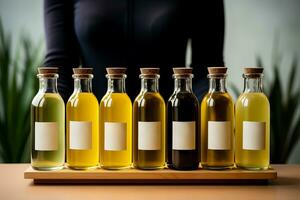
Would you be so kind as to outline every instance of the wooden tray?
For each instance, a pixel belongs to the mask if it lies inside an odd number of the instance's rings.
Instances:
[[[116,170],[108,170],[100,169],[80,171],[71,170],[67,168],[57,171],[38,171],[29,167],[24,173],[24,179],[33,179],[34,183],[59,184],[69,183],[73,184],[80,183],[89,183],[112,184],[238,184],[265,184],[277,178],[277,173],[274,169],[270,169],[263,171],[252,171],[237,169],[217,171],[215,170],[207,170],[201,169],[193,171],[179,171],[167,169],[157,170],[140,170],[136,169]]]

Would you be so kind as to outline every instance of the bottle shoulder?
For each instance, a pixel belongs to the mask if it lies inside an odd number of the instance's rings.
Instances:
[[[269,101],[267,96],[263,93],[242,93],[238,98],[236,102],[237,105],[242,105],[247,106],[251,104],[261,105],[265,105],[269,107]]]
[[[239,97],[238,99],[245,98],[256,98],[268,100],[268,97],[262,92],[245,92],[247,93],[242,93]]]
[[[42,107],[46,105],[55,103],[56,104],[62,104],[60,105],[64,106],[64,102],[62,98],[59,93],[50,93],[38,92],[34,97],[31,104],[36,107]]]
[[[168,102],[168,104],[171,104],[173,106],[178,106],[180,104],[196,104],[198,105],[199,103],[197,98],[193,93],[187,92],[177,92],[179,93],[174,93],[170,98]]]
[[[160,93],[156,92],[157,93],[151,92],[141,92],[136,98],[134,101],[134,104],[136,104],[140,105],[146,103],[150,103],[165,104],[165,102],[163,98]]]
[[[76,104],[76,105],[80,103],[85,104],[98,104],[98,101],[96,97],[93,93],[85,93],[77,92],[73,92],[73,93],[70,97],[67,103],[68,105],[72,105]]]
[[[127,94],[128,93],[113,93],[109,92],[111,93],[106,93],[101,100],[100,103],[101,106],[110,107],[113,105],[120,106],[131,106],[132,104],[131,100]]]
[[[203,98],[201,102],[201,104],[205,104],[220,103],[229,103],[233,104],[233,100],[229,93],[225,92],[227,93],[221,92],[223,93],[217,93],[211,92],[213,93],[207,93]]]

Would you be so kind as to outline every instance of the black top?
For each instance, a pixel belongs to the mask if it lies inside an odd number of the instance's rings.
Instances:
[[[99,101],[106,91],[105,67],[118,67],[123,66],[128,67],[126,85],[127,92],[133,100],[140,90],[139,68],[149,66],[161,68],[160,90],[166,101],[173,91],[172,67],[185,65],[186,48],[187,40],[191,37],[192,45],[192,65],[195,75],[194,90],[199,97],[206,88],[206,66],[223,66],[224,15],[223,0],[209,1],[187,0],[61,0],[45,0],[44,7],[47,53],[46,53],[45,66],[60,66],[60,77],[58,83],[59,90],[65,101],[67,100],[73,90],[72,68],[80,66],[94,68],[93,90]]]

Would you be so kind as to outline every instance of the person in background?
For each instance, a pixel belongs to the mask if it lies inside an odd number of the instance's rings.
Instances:
[[[172,68],[185,66],[187,42],[190,38],[192,53],[191,66],[195,75],[194,84],[195,92],[199,98],[207,90],[206,71],[206,66],[223,66],[224,16],[224,6],[222,0],[206,1],[192,0],[186,1],[178,0],[74,0],[44,0],[44,13],[46,40],[47,47],[44,66],[58,66],[60,77],[58,84],[58,88],[65,102],[73,91],[72,68],[80,66],[94,68],[93,90],[98,99],[101,99],[105,92],[106,88],[105,67],[127,67],[127,92],[133,101],[140,89],[139,67],[161,67],[160,86],[160,91],[166,101],[173,91]]]

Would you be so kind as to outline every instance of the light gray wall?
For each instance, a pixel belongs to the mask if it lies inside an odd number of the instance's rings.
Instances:
[[[256,66],[256,57],[259,56],[262,58],[267,78],[272,78],[272,70],[271,66],[275,60],[271,57],[275,49],[282,58],[281,68],[282,76],[285,83],[287,78],[292,59],[295,56],[300,59],[300,0],[226,0],[225,1],[226,23],[226,30],[224,56],[226,64],[231,68],[230,72],[231,78],[234,82],[240,86],[242,85],[241,72],[242,74],[242,66]],[[297,74],[300,75],[300,69]]]
[[[44,30],[43,19],[43,0],[0,0],[0,15],[5,30],[11,34],[13,45],[16,46],[20,36],[25,33],[29,35],[37,45],[40,41],[44,46],[44,35],[43,28]]]
[[[266,79],[272,79],[272,60],[272,53],[275,47],[278,53],[282,58],[281,67],[283,82],[286,83],[288,74],[293,56],[296,56],[300,60],[300,0],[225,0],[226,25],[224,57],[226,65],[229,67],[229,80],[241,89],[243,84],[241,75],[243,66],[256,66],[256,57],[261,56],[265,69]],[[43,0],[0,0],[0,13],[5,29],[11,33],[15,44],[17,43],[17,39],[24,31],[30,34],[34,41],[44,41],[43,24]],[[290,161],[300,163],[300,141],[298,145],[291,156]],[[299,68],[297,78],[300,77],[300,70]],[[300,78],[296,85],[300,85]],[[277,42],[277,47],[273,44]]]
[[[230,72],[228,78],[237,86],[242,90],[243,82],[241,75],[243,66],[256,66],[256,57],[261,56],[265,69],[265,82],[273,78],[272,67],[274,62],[279,64],[281,74],[285,89],[287,86],[287,80],[291,65],[292,60],[295,55],[300,63],[300,0],[225,0],[226,25],[224,57],[226,65],[229,67]],[[300,163],[300,141],[297,145],[291,156],[289,162],[295,163]],[[275,60],[272,55],[275,50],[281,58],[281,63]],[[300,82],[300,72],[299,63],[297,77],[297,88],[299,88]]]

